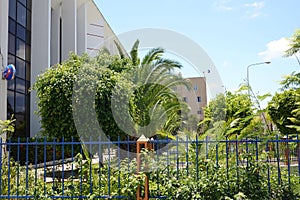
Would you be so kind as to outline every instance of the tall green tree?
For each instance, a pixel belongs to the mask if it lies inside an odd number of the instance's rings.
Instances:
[[[297,60],[300,67],[300,61],[297,55],[297,54],[300,50],[300,29],[297,29],[294,34],[293,34],[291,38],[289,38],[289,44],[290,48],[289,49],[285,51],[285,55],[283,56],[289,57],[294,55]]]
[[[212,129],[215,132],[222,132],[222,136],[236,136],[245,135],[244,131],[251,123],[255,116],[254,110],[252,106],[252,103],[249,97],[245,92],[242,86],[241,89],[235,92],[231,92],[227,91],[225,94],[221,94],[211,101],[205,109],[205,117],[203,121],[199,123],[199,126],[210,134]],[[220,129],[222,131],[217,131]]]
[[[283,135],[288,134],[295,134],[297,133],[296,129],[292,128],[291,126],[296,124],[289,118],[293,117],[293,112],[297,112],[295,110],[299,108],[299,104],[300,100],[299,95],[298,95],[296,90],[292,89],[287,89],[289,90],[284,90],[283,92],[277,93],[273,96],[272,100],[268,103],[268,112],[272,120],[276,125],[276,126]]]
[[[283,80],[280,82],[282,86],[281,92],[276,93],[268,105],[268,112],[271,118],[278,128],[282,134],[296,134],[299,130],[298,126],[300,125],[299,122],[300,118],[299,114],[300,100],[300,73],[293,72],[289,75],[285,76]]]
[[[189,87],[189,83],[182,78],[172,73],[173,69],[178,69],[182,67],[181,64],[173,60],[167,59],[163,57],[164,51],[162,48],[153,48],[141,59],[139,58],[138,53],[139,39],[134,44],[130,53],[130,58],[135,68],[124,76],[132,82],[134,86],[129,103],[129,113],[133,123],[131,129],[135,131],[135,135],[139,136],[140,134],[151,135],[156,134],[156,132],[161,135],[168,135],[170,136],[176,132],[180,127],[182,120],[181,112],[184,106],[180,96],[179,98],[172,88],[178,85],[184,85]],[[120,51],[121,56],[125,54]],[[123,116],[127,116],[125,112]]]

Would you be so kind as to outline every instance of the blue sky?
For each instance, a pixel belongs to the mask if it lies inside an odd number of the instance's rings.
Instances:
[[[271,0],[256,1],[246,0],[214,0],[210,1],[190,0],[183,1],[167,0],[154,0],[150,1],[132,0],[125,1],[115,0],[104,1],[102,0],[95,0],[100,10],[114,31],[117,35],[132,30],[146,28],[160,28],[172,30],[188,37],[202,47],[213,61],[225,87],[228,90],[235,90],[245,81],[246,77],[247,66],[253,63],[268,61],[273,62],[269,65],[261,65],[250,67],[250,83],[255,93],[262,94],[269,92],[273,94],[280,88],[279,82],[283,75],[287,75],[293,71],[299,71],[300,67],[295,58],[283,58],[282,53],[287,47],[287,42],[286,38],[291,36],[297,28],[300,28],[300,0],[292,0],[279,1]],[[195,74],[187,69],[184,73],[187,77]]]

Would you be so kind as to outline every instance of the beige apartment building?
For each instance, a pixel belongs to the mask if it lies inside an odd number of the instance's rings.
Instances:
[[[189,78],[184,78],[186,79],[190,82],[191,88],[189,89],[185,86],[177,86],[174,90],[182,97],[184,102],[185,102],[189,105],[190,109],[190,111],[189,115],[193,115],[197,117],[200,120],[204,119],[204,113],[203,109],[207,104],[207,97],[206,82],[206,78],[204,77],[191,77]]]

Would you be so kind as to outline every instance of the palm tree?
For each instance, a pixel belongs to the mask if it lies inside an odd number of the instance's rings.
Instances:
[[[289,40],[290,43],[289,44],[290,48],[289,49],[285,51],[285,55],[284,56],[286,57],[295,56],[298,62],[298,63],[300,67],[300,61],[297,55],[297,54],[300,50],[300,29],[296,30],[295,32]]]
[[[142,134],[152,136],[153,134],[168,135],[170,136],[177,131],[182,120],[181,114],[181,110],[184,106],[181,98],[178,99],[177,95],[173,90],[174,87],[178,85],[185,85],[189,88],[189,85],[187,81],[173,73],[174,69],[179,69],[183,66],[178,62],[169,59],[163,58],[164,49],[160,48],[153,48],[140,60],[138,53],[139,40],[136,40],[130,52],[130,58],[135,68],[124,76],[133,83],[132,93],[129,102],[129,116],[133,121],[136,137]],[[121,57],[125,56],[120,47],[118,47]]]

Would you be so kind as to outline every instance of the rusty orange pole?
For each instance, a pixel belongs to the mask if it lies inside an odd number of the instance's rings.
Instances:
[[[148,145],[148,140],[150,140],[143,135],[137,140],[137,173],[141,172],[140,171],[141,166],[140,151],[142,150],[142,146],[147,149],[149,148]],[[149,181],[147,175],[145,178],[145,189],[144,193],[145,195],[143,199],[141,196],[140,186],[138,186],[137,193],[137,200],[149,200]]]

